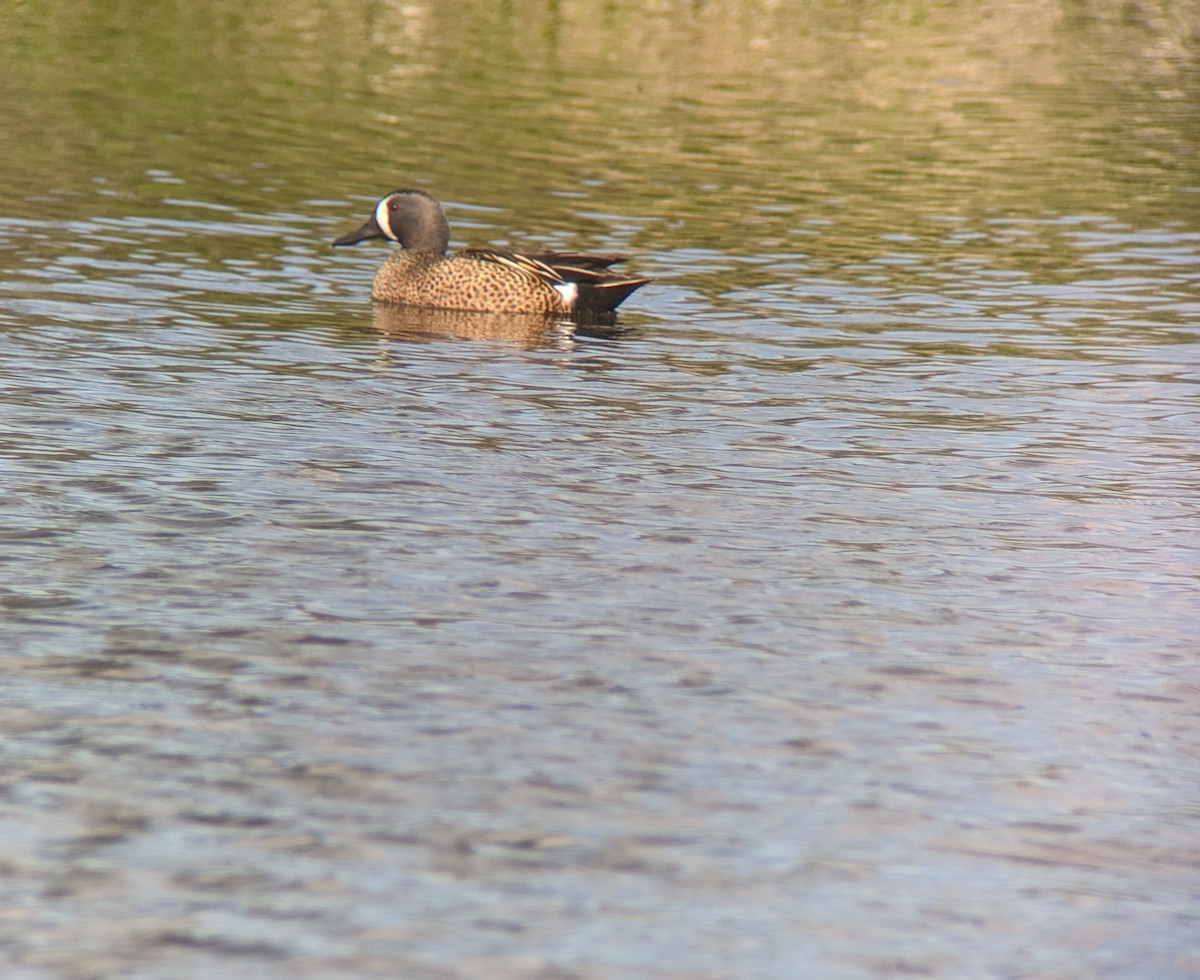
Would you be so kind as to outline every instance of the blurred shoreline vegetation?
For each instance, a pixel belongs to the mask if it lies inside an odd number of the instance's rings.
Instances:
[[[694,222],[687,240],[712,245],[738,233],[723,219],[732,204],[756,227],[776,224],[782,248],[798,214],[839,221],[857,198],[887,200],[895,230],[911,232],[930,215],[1082,214],[1137,215],[1137,223],[1199,222],[1196,106],[1200,104],[1200,6],[1192,0],[1101,0],[843,3],[748,0],[610,2],[510,0],[333,2],[329,0],[209,1],[17,0],[0,11],[0,48],[6,213],[34,217],[45,202],[103,190],[87,207],[117,214],[164,211],[164,183],[182,182],[180,196],[253,211],[274,194],[281,209],[302,209],[302,202],[373,196],[401,183],[424,185],[451,203],[510,209],[535,235],[581,213],[586,226],[588,207],[647,220],[632,236],[678,238],[671,216],[712,214],[712,226]],[[455,227],[471,227],[460,210]]]

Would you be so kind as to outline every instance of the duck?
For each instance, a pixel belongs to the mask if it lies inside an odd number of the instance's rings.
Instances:
[[[380,302],[438,309],[481,312],[595,317],[611,315],[632,293],[652,280],[645,278],[628,278],[608,270],[628,257],[618,253],[598,254],[555,252],[523,254],[492,248],[471,248],[448,254],[449,228],[441,203],[422,189],[402,189],[391,192],[379,200],[363,225],[333,240],[333,247],[349,246],[368,239],[382,238],[401,246],[390,254],[373,279],[372,298]]]

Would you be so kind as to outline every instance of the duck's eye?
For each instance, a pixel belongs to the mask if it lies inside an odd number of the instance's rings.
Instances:
[[[390,211],[394,212],[398,210],[398,202],[394,201],[390,201],[388,206]]]

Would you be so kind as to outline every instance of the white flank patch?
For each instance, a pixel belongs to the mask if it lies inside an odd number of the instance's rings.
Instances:
[[[375,222],[388,238],[394,242],[399,242],[398,238],[394,233],[390,225],[388,207],[389,197],[382,199],[377,203],[374,214]]]
[[[578,286],[574,283],[562,283],[560,284],[554,284],[553,288],[559,292],[563,299],[565,307],[569,310],[573,308],[578,296]]]

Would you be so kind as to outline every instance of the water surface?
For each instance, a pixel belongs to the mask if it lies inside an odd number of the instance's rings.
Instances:
[[[0,949],[7,977],[567,977],[746,978],[1190,976],[1200,972],[1196,754],[1200,244],[1197,19],[1190,4],[646,4],[422,3],[325,6],[296,0],[265,5],[18,4],[0,14],[0,473],[0,727],[5,743],[0,819]],[[384,248],[328,249],[383,192],[418,185],[445,200],[456,244],[629,251],[631,270],[655,277],[610,329],[371,307],[367,292]]]

